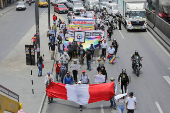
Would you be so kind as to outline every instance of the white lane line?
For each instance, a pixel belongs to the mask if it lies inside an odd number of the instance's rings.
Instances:
[[[152,38],[163,50],[170,58],[170,55],[164,48],[153,36],[149,31],[148,33]]]
[[[120,30],[119,31],[123,39],[125,39]]]
[[[101,109],[101,113],[104,113],[103,105],[100,105]]]
[[[170,86],[170,77],[168,76],[163,76],[163,77],[168,83]]]
[[[164,113],[163,112],[158,102],[155,102],[156,105],[160,113]]]
[[[40,17],[46,12],[48,8],[40,15]]]

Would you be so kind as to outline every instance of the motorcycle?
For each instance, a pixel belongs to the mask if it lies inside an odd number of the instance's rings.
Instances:
[[[104,24],[108,26],[109,24],[109,15],[106,15],[104,18]]]
[[[144,57],[137,57],[139,56],[135,57],[135,58],[131,60],[134,62],[133,70],[135,71],[137,77],[138,76],[139,78],[140,70],[142,68],[142,64],[139,62],[143,60],[142,58]]]

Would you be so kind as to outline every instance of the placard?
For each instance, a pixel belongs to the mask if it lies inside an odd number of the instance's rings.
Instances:
[[[81,66],[78,64],[71,64],[71,68],[72,70],[76,70],[79,71]]]
[[[103,75],[96,75],[95,78],[95,82],[97,83],[101,83],[105,82],[105,76]]]
[[[74,40],[74,41],[79,42],[83,42],[84,43],[85,42],[85,38],[84,35],[85,35],[84,31],[75,31]]]

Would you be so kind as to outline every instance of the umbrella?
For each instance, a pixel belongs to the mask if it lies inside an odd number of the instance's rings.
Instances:
[[[116,101],[117,100],[121,98],[122,97],[127,95],[127,93],[123,93],[125,94],[120,94],[115,96]]]
[[[20,113],[26,113],[22,110],[24,109],[21,109],[17,112]]]

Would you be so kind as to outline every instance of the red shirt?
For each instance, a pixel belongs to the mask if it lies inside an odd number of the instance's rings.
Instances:
[[[53,15],[53,20],[56,21],[57,20],[57,16],[55,15]]]
[[[57,68],[55,63],[56,73],[58,73],[60,72],[61,65],[62,64],[58,63],[59,67],[58,66]]]

